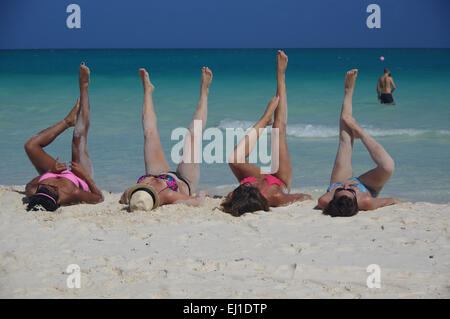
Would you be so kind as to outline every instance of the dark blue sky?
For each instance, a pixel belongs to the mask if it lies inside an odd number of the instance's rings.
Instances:
[[[89,48],[285,48],[398,47],[426,47],[450,48],[450,0],[268,0],[148,0],[144,1],[132,0],[0,0],[0,49]],[[73,2],[81,7],[81,29],[68,29],[66,25],[66,7]],[[367,6],[374,3],[381,7],[381,29],[369,29],[366,25],[366,20],[369,15],[366,11]]]

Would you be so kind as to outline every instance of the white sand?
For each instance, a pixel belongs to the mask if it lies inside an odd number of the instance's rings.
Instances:
[[[97,205],[80,205],[62,208],[56,212],[26,212],[22,200],[24,187],[0,187],[0,297],[9,298],[195,298],[450,298],[450,236],[449,232],[450,208],[448,204],[406,203],[359,214],[351,218],[330,218],[313,209],[315,200],[235,218],[215,209],[220,203],[220,199],[207,199],[203,207],[195,208],[182,205],[165,206],[151,212],[127,213],[125,206],[118,204],[120,194],[105,193],[106,201]],[[68,289],[66,267],[70,264],[78,264],[81,269],[81,288]],[[369,264],[378,264],[381,268],[381,288],[368,288],[365,281],[369,275],[366,269]]]

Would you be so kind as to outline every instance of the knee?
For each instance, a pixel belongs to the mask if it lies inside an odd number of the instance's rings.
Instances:
[[[34,136],[32,137],[26,141],[24,145],[24,150],[25,148],[26,153],[30,153],[36,146],[38,144],[37,142],[37,138]]]
[[[386,173],[387,174],[392,175],[394,171],[395,167],[395,164],[392,158],[389,158],[382,163],[381,167]]]
[[[292,177],[288,177],[287,179],[282,181],[285,187],[287,192],[289,193],[290,192],[293,179]]]

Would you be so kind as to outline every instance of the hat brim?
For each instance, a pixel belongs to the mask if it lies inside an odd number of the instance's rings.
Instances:
[[[152,197],[154,202],[153,207],[152,209],[156,209],[159,205],[159,197],[157,192],[152,186],[145,184],[143,184],[139,183],[129,188],[127,196],[127,202],[130,203],[130,200],[132,196],[136,191],[141,190],[148,192]]]

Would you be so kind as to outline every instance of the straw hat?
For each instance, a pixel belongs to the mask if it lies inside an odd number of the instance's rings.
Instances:
[[[149,211],[155,209],[159,206],[159,199],[158,195],[156,191],[153,187],[146,184],[136,184],[129,189],[128,194],[128,200],[130,211],[139,210]]]

